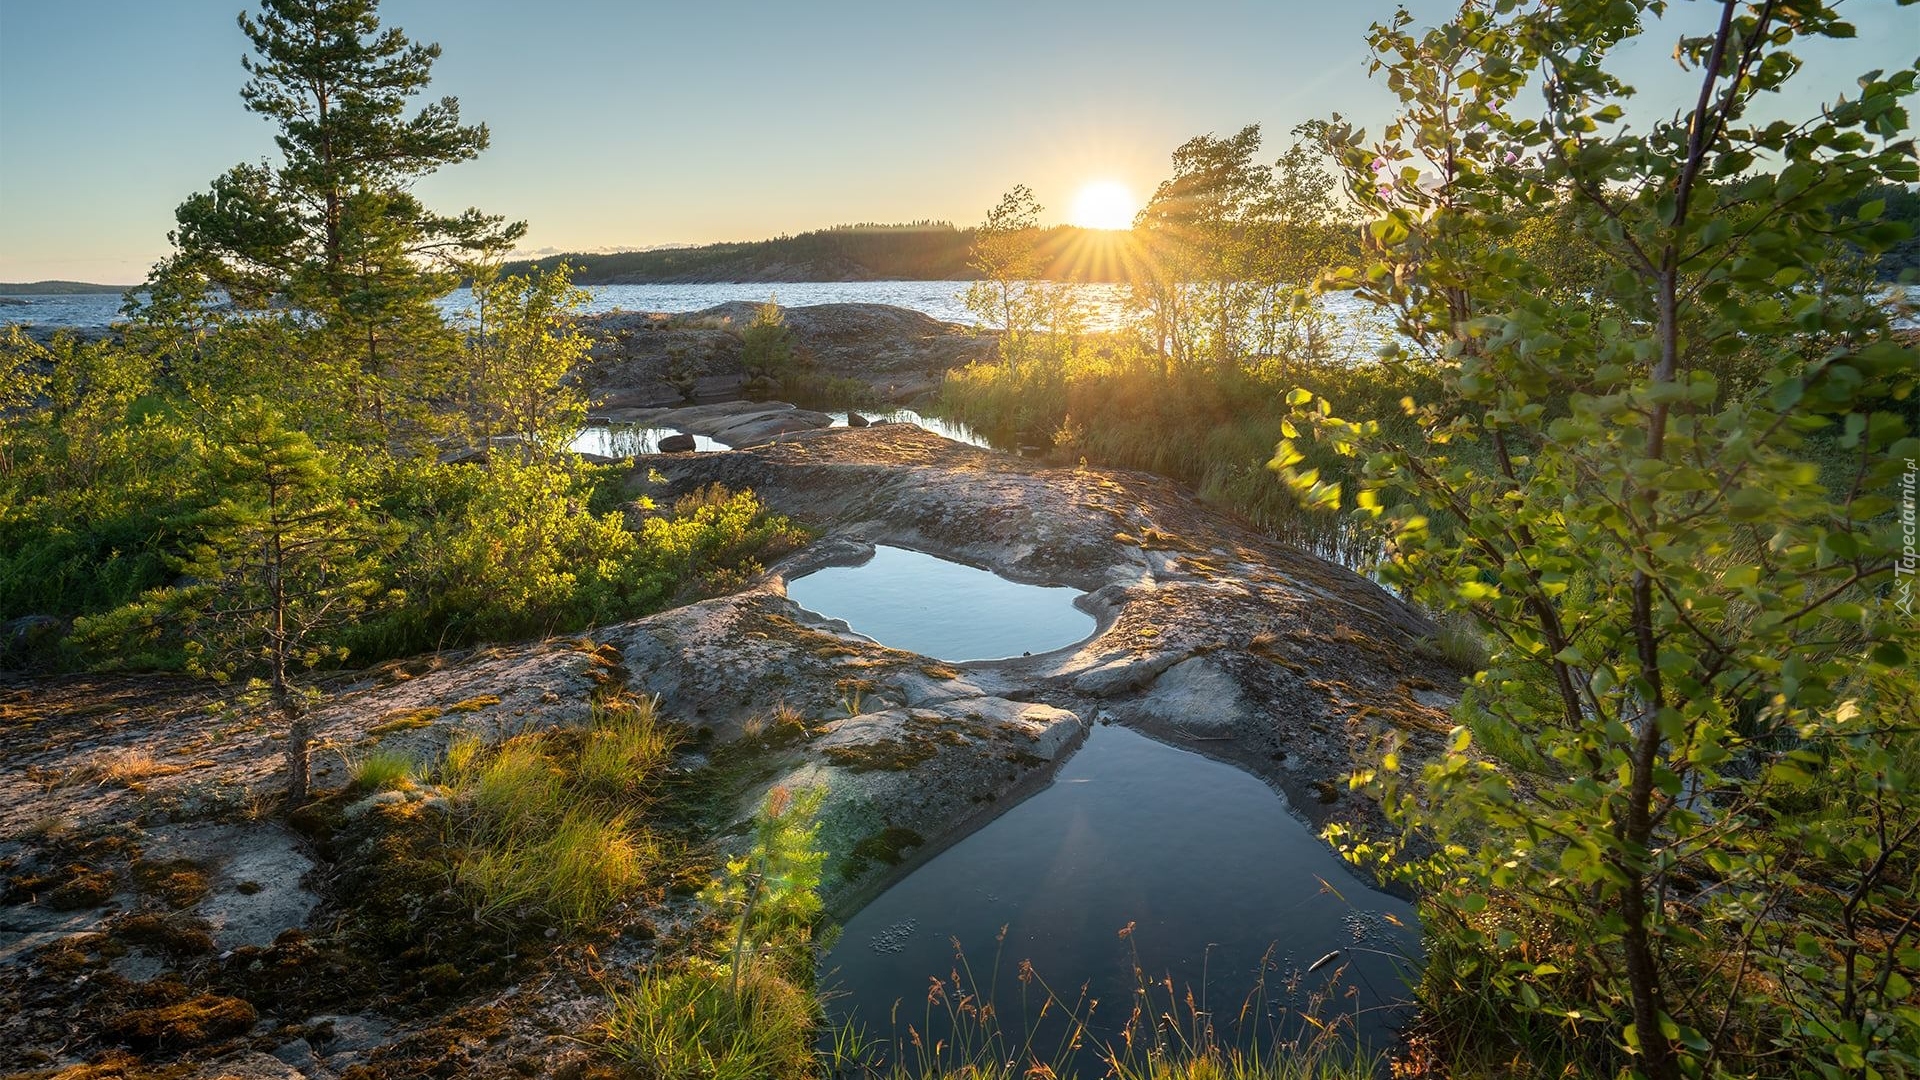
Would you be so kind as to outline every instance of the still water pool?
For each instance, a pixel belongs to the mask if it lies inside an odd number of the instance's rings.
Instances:
[[[860,411],[860,415],[871,422],[908,423],[955,441],[982,448],[992,448],[986,438],[961,422],[922,414],[910,409],[892,408],[876,411]],[[831,411],[826,414],[833,418],[832,427],[845,427],[849,424],[847,411]]]
[[[1021,961],[1064,1000],[1050,1009],[1051,1023],[1084,992],[1097,1003],[1089,1030],[1096,1042],[1118,1039],[1141,981],[1171,979],[1183,1018],[1189,990],[1222,1042],[1266,1049],[1312,1032],[1303,1011],[1376,1049],[1390,1045],[1419,943],[1411,906],[1363,883],[1296,817],[1271,787],[1239,769],[1112,725],[1099,726],[1048,787],[915,870],[851,917],[822,967],[822,985],[836,993],[829,1010],[880,1039],[907,1039],[909,1023],[928,1041],[951,1036],[943,1005],[927,1011],[931,978],[949,979],[956,968],[956,942],[967,958],[960,976],[984,997],[989,994],[1016,1046],[1023,1037]],[[1026,1013],[1035,1015],[1046,995],[1037,981],[1026,987]],[[1035,1046],[1048,1061],[1064,1031],[1043,1032]],[[1081,1053],[1080,1075],[1101,1075],[1092,1053]],[[1173,1004],[1162,981],[1151,999],[1160,1011]]]
[[[1079,590],[1017,583],[986,571],[908,549],[881,545],[866,564],[826,568],[789,581],[787,596],[809,611],[846,622],[854,631],[884,645],[951,662],[1006,658],[1058,649],[1090,637],[1097,627],[1094,618],[1074,605]]]
[[[681,433],[677,428],[630,424],[588,425],[570,443],[570,449],[576,453],[589,453],[609,457],[622,458],[658,452],[658,443],[662,438]],[[726,445],[704,435],[695,434],[695,451],[710,451],[727,449]]]
[[[627,457],[658,452],[658,443],[661,438],[682,432],[671,426],[633,424],[593,424],[582,428],[569,445],[575,453],[588,453],[611,457]],[[913,424],[944,437],[979,447],[990,448],[987,440],[962,423],[923,415],[909,409],[887,409],[871,412],[861,412],[862,416],[872,422],[899,422]],[[729,449],[726,444],[705,435],[694,434],[697,452]],[[847,411],[829,412],[833,427],[848,427]]]

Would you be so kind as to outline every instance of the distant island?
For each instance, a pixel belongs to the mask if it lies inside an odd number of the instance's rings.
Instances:
[[[44,280],[25,283],[0,282],[0,295],[71,295],[94,294],[119,294],[135,286],[102,284],[59,280]]]
[[[567,263],[574,268],[574,282],[585,285],[676,283],[865,281],[876,280],[967,280],[976,276],[967,263],[975,232],[940,220],[909,223],[844,225],[765,240],[603,254],[564,254],[508,263],[504,269],[510,274]],[[1092,282],[1125,280],[1128,234],[1062,225],[1047,230],[1039,246],[1047,279]]]

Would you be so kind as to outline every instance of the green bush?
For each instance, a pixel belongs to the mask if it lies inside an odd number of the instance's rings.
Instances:
[[[775,301],[771,299],[766,303],[757,307],[753,319],[742,332],[742,361],[749,378],[776,380],[789,373],[795,363],[792,331],[785,326],[781,310]]]

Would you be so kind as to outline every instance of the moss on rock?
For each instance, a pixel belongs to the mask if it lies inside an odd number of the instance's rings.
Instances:
[[[243,1034],[257,1022],[258,1014],[253,1005],[242,999],[209,994],[204,994],[173,1005],[129,1011],[107,1021],[105,1031],[110,1036],[138,1048],[182,1047],[200,1045]]]

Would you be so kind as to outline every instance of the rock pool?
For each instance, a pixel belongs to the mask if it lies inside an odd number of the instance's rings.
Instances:
[[[677,428],[630,424],[593,424],[583,428],[568,447],[576,453],[594,454],[606,457],[621,458],[657,453],[659,440],[681,432]],[[729,449],[725,445],[708,436],[695,434],[695,451],[703,452]]]
[[[881,545],[869,561],[858,566],[829,567],[790,581],[787,596],[811,612],[845,621],[855,632],[887,646],[951,662],[1007,658],[1059,649],[1090,637],[1097,627],[1094,618],[1073,603],[1082,593],[1071,588],[1030,585],[1011,581],[990,572],[907,549]]]
[[[1112,725],[1099,726],[1048,787],[917,868],[852,916],[821,970],[836,1020],[857,1022],[875,1037],[907,1039],[909,1023],[927,1039],[950,1038],[941,1005],[928,1012],[929,980],[952,978],[957,942],[981,996],[989,993],[1016,1046],[1023,1036],[1021,962],[1070,1004],[1084,992],[1098,1001],[1089,1030],[1095,1041],[1115,1039],[1130,1013],[1141,976],[1155,983],[1153,1006],[1167,1009],[1169,977],[1184,1016],[1188,990],[1223,1042],[1272,1048],[1280,1041],[1313,1034],[1299,1018],[1303,1011],[1378,1049],[1391,1043],[1419,943],[1411,906],[1362,882],[1296,817],[1274,790],[1240,769]],[[1042,1034],[1036,1048],[1045,1061],[1064,1033]],[[1082,1075],[1100,1075],[1095,1055],[1083,1051],[1077,1062]],[[1043,994],[1037,982],[1026,987],[1027,1012],[1037,1013]]]

